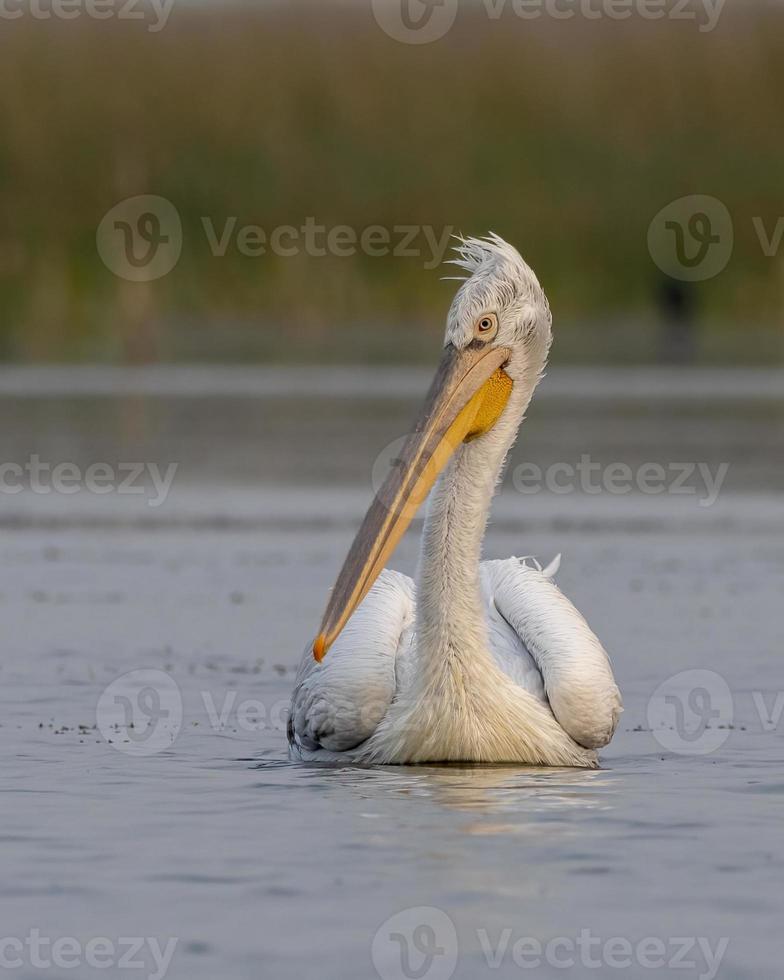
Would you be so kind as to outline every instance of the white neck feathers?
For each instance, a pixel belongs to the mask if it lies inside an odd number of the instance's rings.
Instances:
[[[417,578],[417,637],[422,688],[432,690],[480,683],[492,658],[489,650],[479,574],[482,545],[493,494],[539,376],[527,383],[525,379],[515,384],[504,412],[492,430],[457,450],[432,491],[423,530]]]

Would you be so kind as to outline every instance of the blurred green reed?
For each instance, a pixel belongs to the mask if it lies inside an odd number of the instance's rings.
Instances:
[[[493,229],[516,244],[537,271],[550,296],[564,350],[573,358],[644,360],[656,353],[654,295],[659,276],[645,246],[648,223],[666,202],[692,192],[714,195],[726,203],[735,222],[735,252],[725,272],[694,289],[701,315],[700,348],[707,359],[764,360],[781,357],[784,295],[784,245],[775,259],[764,256],[751,219],[761,215],[769,234],[784,211],[782,97],[784,90],[784,9],[729,0],[717,30],[707,35],[688,22],[491,19],[465,5],[448,37],[420,48],[394,42],[376,26],[367,4],[333,3],[194,8],[180,0],[166,28],[156,35],[135,21],[38,21],[28,17],[0,23],[0,358],[27,360],[133,360],[212,357],[219,359],[415,359],[432,355],[454,285],[423,268],[424,258],[242,256],[232,244],[223,259],[211,255],[200,219],[264,226],[299,225],[309,216],[328,226],[423,224],[477,234]],[[177,268],[157,282],[136,284],[117,279],[97,257],[94,234],[103,214],[122,198],[147,193],[165,196],[178,208],[184,227],[184,248]]]

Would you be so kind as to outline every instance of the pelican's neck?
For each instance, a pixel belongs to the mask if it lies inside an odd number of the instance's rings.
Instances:
[[[503,414],[491,431],[458,449],[441,475],[430,496],[422,537],[417,577],[417,638],[422,681],[426,684],[440,684],[444,677],[450,677],[462,684],[467,675],[478,677],[490,659],[479,572],[482,545],[493,494],[535,385],[535,381],[527,385],[515,385]]]

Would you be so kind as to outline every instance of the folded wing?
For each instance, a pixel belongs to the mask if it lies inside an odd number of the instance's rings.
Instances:
[[[294,752],[312,758],[320,752],[347,752],[371,736],[386,713],[397,689],[396,662],[399,653],[405,653],[412,640],[415,608],[413,582],[407,576],[386,569],[357,609],[321,664],[315,663],[310,647],[304,653],[292,698],[288,729],[289,741]]]
[[[536,663],[547,699],[559,724],[576,742],[587,748],[598,748],[608,744],[615,730],[622,708],[620,695],[614,679],[608,655],[580,613],[553,582],[550,576],[516,558],[506,560],[482,562],[482,572],[489,601],[517,635],[524,649]]]

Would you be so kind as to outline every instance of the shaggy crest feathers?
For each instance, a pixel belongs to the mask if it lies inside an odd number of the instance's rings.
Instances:
[[[458,244],[454,248],[457,257],[446,261],[469,273],[469,278],[463,279],[464,284],[458,291],[453,310],[469,291],[479,303],[496,301],[502,306],[510,306],[523,302],[542,307],[549,314],[549,304],[536,275],[514,247],[493,232],[482,238],[455,236]]]

